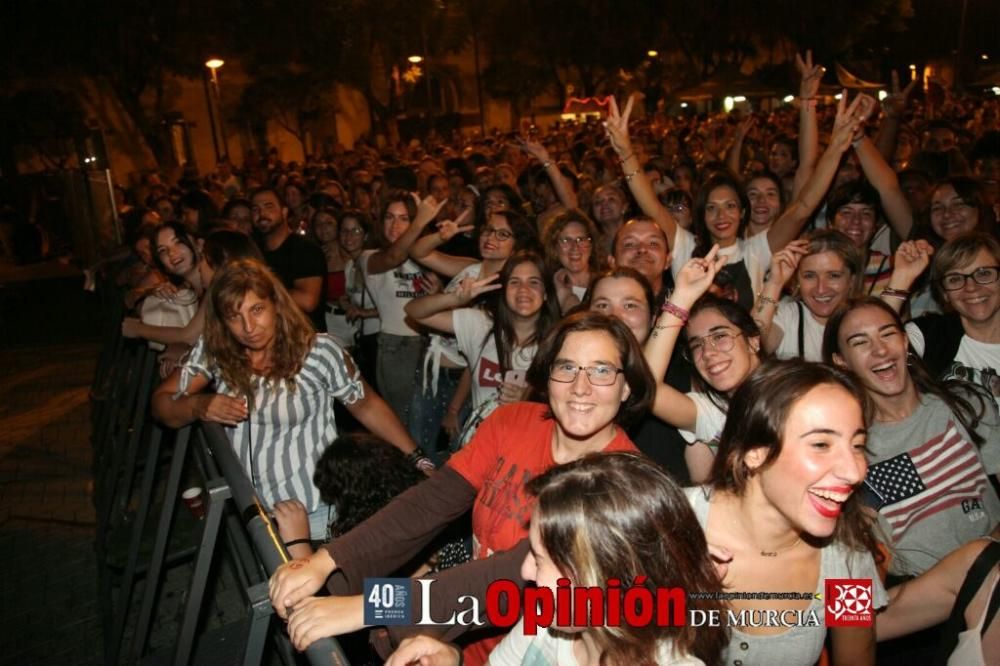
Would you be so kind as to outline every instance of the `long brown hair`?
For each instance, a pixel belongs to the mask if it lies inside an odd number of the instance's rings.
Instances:
[[[206,352],[218,367],[223,381],[248,399],[251,409],[255,391],[252,368],[245,348],[232,335],[226,323],[227,318],[239,308],[247,293],[252,292],[262,299],[270,300],[275,306],[276,333],[270,370],[264,380],[271,382],[284,381],[290,390],[294,389],[293,379],[300,371],[306,356],[311,348],[315,332],[310,321],[296,304],[276,276],[258,260],[245,259],[229,263],[214,276],[207,300],[204,335]]]
[[[704,534],[685,494],[665,470],[643,456],[631,453],[594,454],[554,468],[529,482],[527,489],[538,498],[534,513],[541,541],[555,566],[577,586],[605,587],[611,577],[622,581],[623,588],[631,585],[637,576],[647,576],[647,587],[676,587],[690,591],[720,592],[723,587],[708,552]],[[660,627],[654,623],[644,626],[625,626],[603,627],[594,632],[602,651],[601,664],[657,664],[657,645],[663,638],[671,638],[678,653],[695,655],[708,664],[716,663],[727,640],[726,629],[688,626]],[[724,607],[719,599],[698,599],[688,598],[688,607],[721,613]]]
[[[716,490],[742,496],[746,491],[752,476],[764,470],[778,459],[782,451],[785,425],[795,405],[812,389],[822,385],[841,386],[861,407],[866,426],[871,420],[871,408],[865,389],[853,373],[833,366],[796,359],[782,361],[772,359],[763,362],[743,383],[730,400],[727,416],[712,469],[710,485]],[[844,503],[832,539],[852,549],[870,551],[877,560],[881,558],[872,529],[872,520],[865,515],[858,493],[852,493]],[[750,470],[745,461],[746,453],[758,448],[768,449],[764,461],[756,470]]]

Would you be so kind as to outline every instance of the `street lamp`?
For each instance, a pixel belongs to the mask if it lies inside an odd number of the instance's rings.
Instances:
[[[225,132],[224,121],[222,115],[220,87],[218,76],[218,71],[225,63],[221,58],[209,58],[204,65],[209,69],[212,92],[208,97],[209,117],[212,132],[213,144],[218,162],[224,157],[228,159],[228,147]],[[218,125],[218,134],[217,136],[216,120]],[[220,148],[220,137],[221,139],[221,151]]]
[[[658,51],[651,49],[647,51],[647,56],[651,58],[654,58],[658,56]]]
[[[408,62],[412,63],[413,64],[417,64],[421,63],[424,59],[422,56],[418,55],[412,55],[407,58]]]

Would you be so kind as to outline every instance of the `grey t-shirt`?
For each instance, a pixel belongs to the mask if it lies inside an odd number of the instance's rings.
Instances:
[[[961,423],[944,402],[933,395],[923,395],[920,407],[908,418],[896,423],[872,423],[868,436],[869,466],[865,482],[879,504],[879,523],[891,541],[893,552],[890,572],[902,575],[918,575],[937,563],[941,558],[965,543],[988,534],[1000,519],[1000,502],[987,476],[1000,472],[1000,428],[994,402],[984,401],[989,412],[977,430],[986,441],[978,450]]]
[[[741,662],[742,666],[772,666],[779,663],[785,666],[810,666],[819,660],[826,636],[825,611],[822,600],[814,597],[804,614],[814,613],[819,620],[819,626],[804,626],[792,627],[780,634],[766,635],[748,634],[730,626],[730,641],[724,652],[720,664],[734,664]],[[820,569],[816,589],[817,595],[825,595],[825,579],[870,579],[872,583],[872,599],[873,609],[878,609],[888,605],[888,596],[880,580],[875,562],[870,553],[852,550],[840,543],[831,542],[822,549]],[[710,506],[711,492],[707,487],[686,488],[685,493],[703,530],[707,525]]]

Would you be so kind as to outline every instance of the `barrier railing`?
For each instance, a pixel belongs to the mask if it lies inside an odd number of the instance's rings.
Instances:
[[[99,361],[92,390],[95,501],[98,513],[97,539],[99,596],[105,636],[105,663],[152,661],[187,665],[208,652],[210,662],[221,659],[217,649],[212,653],[212,632],[203,631],[201,622],[216,555],[225,556],[237,578],[246,605],[244,619],[217,629],[219,643],[227,646],[226,662],[238,661],[248,666],[262,663],[268,640],[281,660],[289,666],[297,661],[283,628],[273,625],[267,582],[272,572],[289,557],[265,508],[235,456],[223,429],[216,424],[197,424],[175,431],[162,428],[149,415],[149,398],[155,383],[155,354],[142,343],[121,340],[119,326],[107,326],[106,348]],[[170,654],[146,655],[150,635],[160,615],[160,590],[168,567],[194,559],[184,610]],[[197,523],[187,512],[177,512],[182,480],[194,467],[205,491],[206,515]],[[331,638],[315,642],[304,655],[315,666],[350,664],[336,640]],[[184,518],[192,529],[186,539],[177,533]]]

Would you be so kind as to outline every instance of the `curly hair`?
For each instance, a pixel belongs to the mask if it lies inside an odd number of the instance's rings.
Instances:
[[[252,368],[245,347],[237,341],[227,325],[228,317],[238,310],[246,295],[252,292],[262,299],[271,301],[275,309],[275,337],[271,358],[272,364],[265,379],[269,382],[284,381],[290,390],[294,390],[294,378],[299,372],[314,340],[315,332],[310,321],[293,300],[277,277],[261,262],[251,259],[231,261],[215,275],[207,298],[204,335],[205,348],[208,355],[218,367],[223,381],[248,398],[249,406],[253,410],[255,392]]]
[[[340,536],[366,520],[405,490],[428,477],[409,462],[401,451],[376,436],[363,432],[339,437],[329,445],[318,460],[313,477],[314,484],[319,489],[322,500],[334,508],[336,516],[330,527],[332,537]]]

